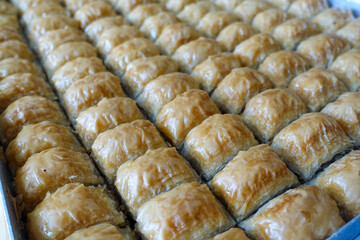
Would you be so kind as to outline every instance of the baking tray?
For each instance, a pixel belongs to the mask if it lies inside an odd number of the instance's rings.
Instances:
[[[9,234],[11,240],[23,240],[27,239],[26,234],[18,215],[16,210],[14,194],[14,188],[12,184],[8,168],[5,163],[3,155],[3,150],[0,146],[0,197],[5,206],[5,216],[7,223]],[[353,219],[328,238],[328,240],[360,240],[360,215],[359,215]],[[329,0],[330,5],[333,7],[345,8],[349,8],[353,10],[355,16],[360,17],[360,0]]]

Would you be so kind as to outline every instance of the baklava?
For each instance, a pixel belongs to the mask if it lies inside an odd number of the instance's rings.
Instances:
[[[163,5],[156,3],[149,3],[147,4],[139,5],[132,10],[127,16],[127,19],[133,24],[138,27],[140,27],[147,18],[158,14],[158,13],[166,11],[165,5],[164,7]]]
[[[4,59],[11,58],[26,59],[32,61],[34,60],[34,56],[32,52],[28,49],[27,45],[23,42],[18,40],[9,40],[0,43],[0,61]]]
[[[143,4],[154,3],[157,1],[155,0],[108,0],[113,6],[116,10],[121,12],[122,14],[127,15],[132,10],[138,6]]]
[[[213,238],[209,239],[212,240],[251,240],[246,236],[245,231],[239,228],[232,228],[227,231],[223,233],[217,235]]]
[[[20,30],[20,26],[17,20],[17,16],[15,15],[0,15],[0,27],[11,27],[17,30]]]
[[[193,26],[196,26],[199,22],[208,12],[220,10],[218,6],[212,2],[210,1],[204,0],[202,1],[198,1],[195,3],[190,4],[184,7],[184,8],[178,15],[179,18],[184,22],[189,24]]]
[[[11,0],[12,3],[22,12],[24,12],[29,8],[35,7],[44,3],[51,3],[49,2],[60,5],[60,0]]]
[[[99,0],[100,1],[92,1],[84,5],[76,11],[74,15],[74,19],[78,20],[80,23],[81,28],[83,29],[91,23],[97,19],[106,17],[113,16],[116,14],[112,7],[107,1],[103,1]]]
[[[228,11],[234,11],[232,10],[236,8],[236,6],[237,6],[242,2],[244,1],[242,0],[212,0],[215,4]]]
[[[353,47],[359,47],[360,45],[360,31],[357,30],[360,28],[360,18],[356,18],[356,19],[352,21],[343,27],[339,29],[336,33],[339,36],[349,42],[352,46]]]
[[[44,75],[39,66],[35,64],[30,61],[25,59],[7,58],[8,59],[1,60],[0,63],[0,80],[4,79],[4,78],[13,74],[20,73],[30,73],[36,76],[40,77],[44,77]]]
[[[291,14],[292,14],[298,17],[309,18],[326,9],[329,8],[328,2],[325,0],[297,0],[292,3],[287,11]]]
[[[237,21],[237,17],[233,14],[226,11],[210,11],[200,20],[197,26],[197,29],[204,33],[209,37],[213,38],[217,36],[221,30],[232,23]]]
[[[274,28],[278,25],[292,18],[292,16],[288,13],[279,9],[275,8],[271,8],[259,13],[255,16],[255,17],[252,22],[252,26],[259,31],[263,33],[271,33]]]
[[[109,223],[102,223],[78,230],[73,233],[64,239],[67,240],[101,240],[105,239],[110,240],[130,240],[134,239],[133,234],[129,228],[120,229],[117,227]]]
[[[66,11],[60,4],[56,3],[49,1],[51,2],[44,2],[34,7],[29,8],[23,13],[21,18],[23,22],[26,26],[30,26],[30,25],[33,20],[47,16],[54,15],[60,15],[67,16],[67,12]]]
[[[262,0],[245,0],[240,3],[240,4],[236,6],[234,10],[233,10],[235,15],[242,21],[246,23],[250,24],[255,16],[259,13],[267,9],[271,8],[271,4],[266,1]]]
[[[10,26],[0,26],[0,42],[2,42],[10,40],[15,40],[24,41],[24,39],[22,35],[14,28],[13,28]]]
[[[316,23],[323,33],[333,33],[354,19],[354,17],[350,9],[331,8],[323,11],[318,14],[313,18],[313,22]]]
[[[181,11],[184,7],[188,5],[196,2],[198,0],[164,0],[166,8],[173,12],[177,13]]]

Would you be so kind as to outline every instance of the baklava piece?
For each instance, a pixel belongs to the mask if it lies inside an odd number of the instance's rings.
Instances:
[[[360,31],[357,30],[360,28],[360,18],[356,18],[356,19],[352,21],[337,31],[336,34],[347,41],[353,46],[351,47],[359,47],[360,45]]]
[[[26,59],[32,61],[34,60],[34,56],[32,52],[23,41],[15,40],[9,40],[0,43],[0,61],[4,59],[9,58]]]
[[[175,148],[159,148],[157,149],[149,149],[145,154],[133,161],[128,161],[119,167],[116,178],[115,185],[121,196],[125,201],[131,213],[136,217],[139,208],[146,202],[160,194],[168,191],[183,183],[198,181],[196,174],[176,150]]]
[[[42,152],[32,155],[21,168],[17,171],[15,179],[15,186],[18,197],[24,205],[26,212],[32,211],[44,198],[48,192],[54,192],[60,187],[73,182],[78,182],[87,185],[95,185],[103,183],[103,181],[87,154],[72,151],[62,147],[58,147],[42,151]]]
[[[10,3],[5,1],[1,1],[0,4],[0,15],[17,15],[18,13],[16,8]]]
[[[336,75],[345,83],[350,91],[356,91],[360,90],[360,49],[353,49],[349,51],[344,53],[335,59],[335,61],[330,65],[329,69],[333,70]]]
[[[98,19],[102,18],[116,15],[116,14],[112,7],[108,2],[104,1],[93,1],[84,5],[74,13],[74,18],[80,22],[80,25],[83,30],[86,26],[87,26],[92,22]]]
[[[292,16],[288,13],[279,9],[275,8],[271,8],[259,13],[255,16],[255,17],[252,22],[252,26],[259,31],[263,33],[271,33],[274,28],[278,25],[292,18]]]
[[[158,2],[155,0],[107,0],[113,5],[116,10],[121,12],[123,15],[127,15],[135,8],[140,5]]]
[[[318,188],[313,186],[303,186],[298,188],[289,190],[283,194],[270,201],[265,205],[252,217],[241,224],[241,227],[245,228],[246,232],[251,236],[257,239],[275,239],[279,240],[292,239],[296,240],[305,239],[325,239],[346,223],[344,221],[339,214],[339,210],[336,205],[336,202]]]
[[[347,91],[345,84],[338,79],[332,71],[327,70],[319,68],[313,68],[306,72],[293,79],[289,85],[289,89],[298,95],[304,102],[312,112],[317,112],[322,108],[328,103],[335,100],[338,96]]]
[[[81,8],[86,4],[93,2],[100,1],[98,0],[63,0],[63,2],[69,12],[73,15],[75,14],[77,10]]]
[[[173,13],[169,12],[161,12],[153,16],[148,17],[143,23],[140,28],[141,32],[143,32],[146,37],[153,41],[155,41],[160,35],[165,27],[172,24],[179,23],[180,23],[180,20]]]
[[[125,225],[125,217],[123,213],[118,211],[116,202],[105,187],[87,187],[79,183],[70,183],[58,189],[56,192],[46,195],[45,199],[27,216],[27,228],[30,239],[63,239],[77,230],[100,223],[107,222],[117,225]]]
[[[272,53],[280,50],[281,48],[278,42],[270,35],[261,33],[253,36],[246,40],[240,43],[234,50],[234,54],[238,55],[241,61],[242,65],[249,67],[253,67],[255,68],[260,65],[265,58]]]
[[[327,114],[334,118],[337,121],[347,134],[354,142],[355,146],[360,146],[360,92],[348,92],[343,94],[334,102],[327,105],[322,111],[322,112]]]
[[[33,20],[51,15],[60,15],[67,16],[67,13],[65,9],[59,4],[49,1],[51,2],[44,2],[34,7],[29,8],[23,13],[21,18],[25,26],[30,26],[30,25]]]
[[[206,180],[210,180],[215,174],[241,150],[245,150],[252,146],[258,144],[251,131],[243,124],[239,115],[225,114],[227,115],[215,114],[205,120],[200,124],[192,129],[185,138],[183,152],[187,158]]]
[[[67,62],[75,59],[81,57],[89,58],[92,57],[97,57],[97,53],[96,49],[90,43],[82,41],[84,42],[71,42],[62,44],[48,54],[44,63],[44,67],[48,74],[52,76],[56,70],[62,66]]]
[[[309,113],[304,115],[299,119],[295,121],[280,131],[274,138],[272,145],[275,150],[282,158],[286,162],[290,169],[296,172],[305,179],[310,179],[315,172],[320,168],[322,164],[332,160],[334,156],[352,147],[352,143],[336,120],[326,114],[320,113]]]
[[[30,125],[24,126],[17,136],[8,146],[5,153],[11,170],[15,171],[14,172],[25,164],[26,160],[31,156],[44,150],[56,147],[62,147],[73,151],[80,152],[85,152],[85,150],[79,143],[74,135],[68,127],[47,121],[44,121],[39,123]]]
[[[193,26],[196,26],[200,21],[208,12],[215,11],[219,10],[219,7],[214,3],[210,1],[204,0],[203,1],[199,1],[195,3],[190,4],[184,7],[184,8],[178,15],[179,18],[184,22],[189,24]]]
[[[309,38],[301,42],[297,48],[297,52],[299,53],[311,63],[312,67],[318,67],[325,68],[331,65],[331,64],[336,58],[338,56],[350,49],[350,45],[339,37],[334,34],[320,34]]]
[[[315,180],[314,184],[323,190],[333,198],[337,201],[340,209],[344,214],[346,219],[350,220],[360,214],[360,192],[358,186],[360,182],[360,177],[359,173],[360,169],[360,151],[354,151],[344,156],[342,159],[341,159],[332,164],[321,173]]]
[[[107,72],[106,68],[103,64],[101,59],[97,58],[98,57],[84,58],[80,57],[66,63],[55,72],[51,79],[51,81],[58,93],[64,94],[66,91],[74,82],[87,76],[102,72]]]
[[[145,86],[143,91],[136,100],[140,107],[142,107],[149,116],[152,121],[155,121],[157,115],[163,106],[171,101],[179,94],[185,92],[190,89],[196,89],[200,87],[196,80],[189,75],[184,73],[175,72],[173,73],[165,74],[155,79],[150,82]]]
[[[237,6],[244,1],[242,0],[212,0],[215,4],[228,11],[233,11],[236,7]]]
[[[241,67],[240,59],[235,55],[231,53],[221,53],[214,55],[210,56],[203,62],[196,66],[191,75],[199,82],[201,88],[209,93],[216,87],[218,83],[226,77],[232,70],[232,69]]]
[[[278,8],[279,8],[284,11],[286,11],[289,7],[295,0],[266,0],[270,3]]]
[[[320,31],[315,23],[311,22],[310,20],[299,18],[295,18],[287,21],[279,25],[274,29],[272,34],[275,39],[281,44],[284,49],[288,50],[295,49],[298,44],[303,40],[309,37],[320,33]]]
[[[296,17],[309,18],[315,15],[320,12],[329,8],[328,2],[325,0],[295,0],[290,6],[288,10],[289,13],[295,15]]]
[[[147,83],[160,76],[168,73],[177,72],[178,70],[178,65],[176,61],[170,57],[166,56],[156,56],[150,57],[137,59],[132,62],[127,66],[126,71],[122,79],[122,84],[124,88],[130,97],[136,98],[143,90]]]
[[[307,107],[300,98],[289,90],[284,88],[276,88],[267,90],[255,96],[247,103],[242,115],[243,121],[262,142],[268,142],[282,129],[308,111]]]
[[[129,23],[121,16],[109,16],[111,17],[106,17],[98,19],[89,24],[84,30],[84,32],[86,35],[91,41],[92,42],[96,43],[99,37],[106,30],[116,27],[120,27],[125,25],[129,25]]]
[[[306,71],[310,68],[310,63],[299,54],[293,51],[289,50],[285,50],[276,52],[269,55],[259,67],[259,71],[269,78],[275,87],[287,87],[291,80],[298,75]]]
[[[44,78],[44,75],[40,67],[30,61],[25,59],[7,58],[8,59],[1,60],[0,63],[0,80],[1,80],[8,76],[18,73],[30,73],[36,76]]]
[[[166,9],[163,5],[156,3],[151,3],[147,4],[139,5],[136,7],[127,15],[127,19],[133,24],[138,27],[140,27],[147,18],[158,14],[158,13],[166,11]]]
[[[201,36],[201,33],[197,30],[195,28],[191,27],[184,23],[177,23],[175,24],[169,25],[165,27],[155,43],[158,47],[160,51],[161,52],[166,55],[172,55],[180,46],[197,39]]]
[[[55,102],[40,96],[24,96],[11,103],[6,109],[0,116],[0,126],[1,141],[4,146],[7,146],[11,140],[15,138],[16,136],[21,130],[25,125],[36,123],[47,120],[56,123],[66,125],[70,124],[66,120],[65,116],[60,109],[57,103]]]
[[[222,111],[229,113],[237,114],[241,113],[247,102],[254,96],[259,93],[272,87],[271,81],[265,76],[256,70],[251,68],[246,67],[244,68],[237,68],[232,70],[217,86],[211,95],[212,100],[217,104]]]
[[[25,12],[27,9],[31,8],[36,7],[44,3],[51,3],[55,4],[60,5],[60,0],[12,0],[12,2],[21,12]]]
[[[67,240],[101,240],[105,239],[110,240],[133,240],[133,234],[129,228],[120,229],[117,227],[109,223],[102,223],[78,230],[73,233],[64,239]]]
[[[67,111],[70,119],[75,120],[78,115],[84,110],[96,104],[100,101],[105,97],[111,98],[112,97],[123,97],[124,93],[121,87],[120,83],[120,79],[115,76],[109,72],[99,72],[101,73],[92,74],[87,76],[82,79],[78,80],[71,85],[65,92],[64,97],[65,108]]]
[[[221,45],[216,41],[212,39],[208,38],[200,38],[190,42],[179,47],[174,53],[173,57],[179,64],[180,70],[185,72],[190,73],[195,66],[207,59],[209,56],[221,53],[222,49]]]
[[[161,194],[147,202],[139,209],[137,220],[140,232],[149,240],[160,239],[158,240],[171,239],[207,239],[214,236],[219,232],[223,232],[234,225],[234,221],[228,215],[221,204],[215,198],[206,185],[202,185],[196,182],[185,183],[167,192]]]
[[[15,40],[24,41],[24,39],[22,35],[14,28],[13,28],[10,26],[0,26],[0,42],[2,42],[10,40]]]
[[[142,33],[140,32],[138,28],[132,26],[124,25],[125,26],[109,28],[109,29],[103,31],[101,35],[99,36],[96,45],[96,47],[101,56],[104,58],[108,55],[113,48],[125,42],[134,38],[138,38],[142,37]]]
[[[257,30],[254,29],[254,28],[247,24],[242,22],[236,22],[229,25],[222,30],[218,35],[216,39],[227,51],[233,51],[238,44],[256,34],[257,34]]]
[[[209,37],[215,38],[219,33],[224,28],[232,23],[237,21],[237,17],[233,14],[226,11],[210,11],[201,19],[197,26],[197,29],[204,33]]]
[[[166,0],[165,3],[166,8],[173,12],[178,13],[184,9],[184,7],[188,5],[196,2],[198,0]]]
[[[264,203],[275,196],[280,192],[292,186],[297,183],[297,178],[286,166],[286,165],[269,145],[263,144],[251,148],[246,151],[240,151],[232,161],[226,165],[224,169],[217,173],[211,182],[210,186],[216,195],[220,197],[224,201],[227,208],[238,221],[240,221],[246,218]]]
[[[148,149],[154,149],[167,146],[167,145],[154,125],[150,121],[144,120],[136,120],[130,123],[124,123],[110,130],[108,130],[102,133],[97,137],[92,146],[93,156],[99,167],[107,178],[112,182],[115,180],[116,174],[119,167],[126,162],[133,160],[145,154]]]
[[[333,33],[337,30],[345,25],[354,19],[354,17],[350,9],[331,8],[321,12],[318,14],[313,18],[313,22],[317,24],[323,33]]]
[[[175,146],[179,148],[182,144],[188,132],[207,118],[219,112],[219,111],[214,102],[210,98],[207,93],[201,90],[192,89],[178,95],[170,102],[163,106],[157,116],[156,120],[156,124],[159,129]]]
[[[235,15],[242,21],[249,24],[251,23],[256,15],[257,14],[272,7],[273,6],[269,3],[263,0],[244,0],[233,10]]]
[[[0,27],[11,27],[19,31],[21,30],[18,20],[16,15],[0,15]]]
[[[0,113],[2,113],[11,103],[20,98],[24,96],[29,96],[35,95],[42,96],[48,99],[55,100],[56,98],[50,87],[43,78],[41,78],[29,73],[17,73],[19,74],[14,74],[7,77],[0,81]]]
[[[217,235],[213,238],[209,239],[212,240],[251,240],[246,236],[245,231],[239,228],[232,228],[227,231],[223,233]]]
[[[109,54],[105,60],[105,65],[111,69],[118,77],[122,76],[125,72],[127,65],[131,62],[139,58],[143,58],[148,57],[155,56],[159,55],[159,51],[157,47],[153,43],[147,39],[143,38],[135,38],[128,41],[118,46],[111,50]]]
[[[80,136],[85,147],[90,150],[93,143],[98,135],[106,130],[111,129],[123,123],[131,122],[138,119],[143,119],[143,116],[137,106],[135,101],[129,98],[121,97],[116,97],[114,98],[104,98],[96,105],[87,109],[79,114],[79,116],[76,120],[76,128],[77,132]]]

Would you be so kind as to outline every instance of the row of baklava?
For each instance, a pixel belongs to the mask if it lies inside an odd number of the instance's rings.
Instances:
[[[68,239],[83,239],[98,233],[98,240],[106,234],[114,239],[131,238],[129,229],[119,229],[114,226],[125,226],[125,218],[111,192],[103,186],[104,181],[69,126],[69,123],[57,103],[55,95],[46,81],[40,67],[33,62],[34,56],[25,43],[12,42],[9,48],[1,47],[1,51],[6,58],[0,62],[0,67],[2,74],[0,83],[1,115],[0,120],[2,145],[6,146],[5,154],[10,168],[14,173],[15,188],[20,205],[27,217],[27,226],[30,239],[63,239],[73,233]],[[23,10],[22,19],[25,26],[30,26],[32,22],[42,15],[35,1],[16,1],[19,11]],[[0,28],[1,44],[11,41],[23,40],[19,31],[20,27],[13,28]],[[66,13],[52,3],[42,3],[48,8],[56,9],[57,17],[61,16],[67,20]],[[15,20],[17,11],[8,3],[0,2],[1,6],[8,14],[13,9]],[[51,24],[39,31],[45,34],[46,30],[53,30],[57,23]],[[34,32],[27,28],[27,36],[33,36]]]

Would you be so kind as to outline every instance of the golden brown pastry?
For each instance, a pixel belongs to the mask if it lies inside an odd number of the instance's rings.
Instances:
[[[12,3],[22,12],[24,12],[29,8],[35,7],[44,3],[52,3],[60,5],[60,0],[12,0]]]
[[[120,229],[117,227],[109,223],[101,223],[82,229],[78,230],[73,233],[64,239],[67,240],[104,240],[102,239],[111,240],[131,240],[133,239],[131,231],[129,228]]]
[[[16,172],[15,184],[16,192],[25,208],[26,212],[33,210],[44,198],[48,192],[53,192],[68,183],[77,182],[89,185],[95,185],[103,183],[103,181],[87,154],[72,151],[68,149],[60,147],[43,150],[42,152],[32,155],[20,169]]]
[[[271,147],[265,143],[261,145],[255,146],[246,151],[240,151],[233,160],[225,166],[225,168],[215,175],[210,185],[216,195],[222,199],[230,212],[239,221],[243,220],[256,210],[264,203],[275,196],[280,192],[292,186],[298,182],[296,176],[287,168],[285,164]]]
[[[95,20],[88,25],[87,26],[84,30],[84,32],[90,40],[92,42],[96,43],[99,37],[106,30],[116,27],[120,27],[125,25],[129,25],[129,23],[121,16],[109,16],[111,17],[106,17]]]
[[[288,50],[295,49],[298,44],[303,40],[313,35],[320,33],[320,31],[316,24],[306,19],[299,18],[295,18],[287,21],[279,25],[274,29],[272,34],[275,39],[281,44],[284,49]]]
[[[5,1],[1,1],[0,4],[0,15],[17,15],[17,11],[15,7],[11,4]]]
[[[147,39],[143,38],[135,38],[128,41],[118,46],[111,50],[111,51],[108,55],[105,60],[105,65],[112,70],[112,72],[116,75],[120,77],[125,73],[126,68],[129,63],[139,58],[143,58],[148,57],[155,56],[159,55],[159,51],[157,47],[153,43]]]
[[[158,14],[158,13],[166,11],[165,5],[164,7],[163,5],[156,3],[149,3],[147,4],[139,5],[134,8],[127,16],[127,18],[130,22],[138,27],[140,27],[145,20],[147,18]]]
[[[8,59],[1,60],[0,63],[0,81],[4,78],[13,74],[20,73],[30,73],[36,76],[40,77],[44,77],[43,73],[40,67],[30,61],[25,59],[7,58]]]
[[[310,179],[315,172],[319,169],[322,164],[328,162],[337,154],[353,146],[344,131],[338,123],[331,117],[322,113],[309,113],[304,115],[299,119],[295,121],[278,133],[273,140],[272,146],[275,150],[285,161],[291,170],[295,171],[305,179]]]
[[[121,12],[122,14],[126,15],[131,12],[134,8],[140,5],[158,2],[155,0],[107,0],[114,6],[116,10]]]
[[[83,57],[88,58],[93,57],[97,57],[97,53],[96,49],[88,42],[83,41],[81,42],[70,42],[62,44],[49,53],[46,58],[44,65],[44,67],[49,75],[52,76],[56,70],[63,66],[67,62],[75,59],[79,57]]]
[[[76,128],[77,132],[80,136],[85,147],[89,150],[91,149],[91,146],[98,135],[106,130],[111,129],[123,123],[130,122],[137,119],[143,119],[143,116],[137,106],[135,101],[129,98],[121,97],[117,97],[113,98],[104,98],[96,105],[87,109],[79,114],[79,116],[76,120]]]
[[[265,76],[256,70],[248,67],[238,68],[234,69],[221,81],[219,83],[211,95],[212,99],[222,111],[229,113],[238,114],[242,111],[246,104],[252,97],[261,92],[272,87],[271,81]]]
[[[67,9],[73,15],[75,14],[77,10],[81,8],[86,4],[98,1],[100,0],[63,0],[63,2]]]
[[[24,41],[23,37],[22,36],[16,29],[11,27],[12,26],[0,26],[0,42],[2,42],[10,40],[15,40]]]
[[[313,22],[317,24],[323,33],[333,33],[340,28],[348,23],[354,19],[354,17],[350,9],[331,8],[323,11],[318,14],[313,18]]]
[[[34,7],[31,7],[26,10],[22,15],[22,20],[25,25],[26,26],[30,26],[31,22],[36,19],[51,15],[60,15],[67,16],[67,13],[65,9],[60,4],[56,3],[49,1],[51,2],[44,2]]]
[[[193,26],[197,25],[199,22],[208,12],[213,11],[219,10],[219,7],[214,3],[210,1],[205,0],[201,1],[201,0],[194,3],[190,4],[184,7],[184,8],[178,15],[179,19],[180,19],[184,22],[189,24]]]
[[[216,41],[212,39],[208,38],[199,38],[199,39],[192,41],[181,46],[174,53],[173,57],[179,64],[180,70],[185,72],[190,73],[194,67],[203,61],[207,59],[208,56],[214,55],[222,52],[222,48],[220,44]]]
[[[344,214],[347,219],[355,218],[360,212],[360,192],[358,186],[360,182],[360,177],[359,173],[360,169],[360,151],[354,151],[344,156],[342,159],[341,159],[332,164],[321,173],[315,180],[314,184],[323,190],[333,198],[337,201],[340,209]]]
[[[80,25],[80,23],[76,20],[70,17],[62,15],[52,15],[44,17],[35,19],[32,21],[28,30],[28,36],[31,42],[36,42],[39,37],[49,31],[55,30],[62,29],[72,28],[79,29]]]
[[[293,79],[289,85],[289,89],[301,97],[301,98],[311,111],[315,112],[319,111],[323,107],[329,102],[334,101],[338,96],[347,91],[345,84],[338,79],[333,72],[324,69],[318,68],[313,68],[306,72]]]
[[[334,62],[330,65],[329,69],[333,70],[337,77],[339,77],[347,86],[350,91],[358,91],[360,88],[360,49],[352,49],[337,57]]]
[[[206,185],[202,185],[196,182],[185,183],[167,192],[161,194],[146,203],[139,209],[137,219],[139,230],[147,239],[152,240],[156,239],[160,240],[187,239],[192,239],[205,240],[233,226],[235,222],[228,215],[221,204],[215,198]]]
[[[108,130],[102,133],[97,137],[92,146],[93,155],[98,166],[111,183],[115,180],[117,169],[124,163],[135,159],[143,155],[149,149],[154,149],[167,146],[167,145],[160,135],[155,126],[149,120],[136,120],[130,123],[124,123],[110,130]]]
[[[28,234],[30,239],[63,239],[75,231],[98,223],[109,222],[115,225],[120,225],[125,223],[125,217],[123,213],[117,210],[117,205],[115,201],[108,191],[103,186],[95,187],[87,187],[79,183],[71,183],[59,188],[56,192],[47,195],[43,201],[27,216],[27,226]]]
[[[77,42],[86,41],[86,37],[83,35],[81,31],[73,28],[64,28],[66,29],[61,29],[50,31],[47,32],[38,39],[37,44],[37,50],[43,60],[45,60],[47,55],[52,51],[62,44],[72,42]]]
[[[274,28],[278,25],[292,18],[292,16],[288,13],[279,9],[275,8],[270,8],[266,10],[257,14],[253,20],[252,22],[252,26],[259,31],[263,33],[271,33]]]
[[[11,141],[6,150],[6,155],[10,168],[14,172],[25,164],[26,160],[31,156],[44,150],[56,147],[62,147],[73,151],[80,152],[85,152],[85,149],[79,144],[74,135],[68,127],[47,121],[44,121],[36,124],[32,124],[24,126],[15,139]]]
[[[166,55],[172,55],[176,50],[178,48],[182,45],[194,40],[198,39],[201,35],[201,33],[197,30],[195,28],[191,27],[184,23],[174,23],[176,24],[172,24],[165,27],[155,43],[161,52]]]
[[[244,1],[242,0],[213,0],[214,3],[219,6],[223,9],[227,10],[228,11],[233,11],[236,7],[237,6]]]
[[[250,240],[246,235],[244,231],[242,229],[238,228],[232,228],[227,231],[223,233],[217,235],[213,238],[209,239],[212,240]]]
[[[243,222],[241,225],[250,236],[259,239],[275,239],[279,240],[292,239],[296,240],[305,239],[325,239],[346,223],[341,217],[335,201],[326,194],[316,187],[312,186],[303,186],[298,188],[289,190],[283,194],[270,201],[264,206],[251,218]]]
[[[285,88],[276,88],[267,90],[255,96],[248,102],[241,116],[243,121],[262,142],[268,142],[282,129],[308,111],[307,107],[300,97]]]
[[[180,21],[173,13],[169,12],[159,12],[158,14],[151,16],[144,20],[143,24],[142,24],[140,29],[144,34],[146,37],[153,41],[154,41],[158,38],[165,27],[172,24],[179,23]]]
[[[278,8],[282,9],[280,10],[286,11],[291,4],[292,3],[296,0],[266,0],[270,3]]]
[[[296,17],[309,18],[326,9],[329,8],[328,4],[326,0],[295,0],[290,6],[288,10],[289,13],[295,15]]]
[[[149,149],[145,154],[133,161],[128,161],[119,167],[115,181],[115,185],[121,196],[125,201],[131,213],[135,216],[137,216],[138,209],[146,202],[163,192],[166,192],[183,183],[197,181],[198,177],[193,169],[190,166],[174,148],[162,147],[164,148],[153,149]]]
[[[96,47],[99,52],[101,56],[105,58],[113,48],[125,42],[134,38],[138,38],[142,37],[142,33],[140,32],[138,28],[132,26],[124,25],[125,26],[109,28],[109,29],[103,31],[102,33],[98,38],[97,42]]]
[[[29,50],[27,46],[23,41],[15,40],[9,40],[0,43],[0,61],[7,58],[15,58],[26,59],[32,61],[34,60],[34,56],[31,50]]]
[[[14,101],[24,96],[36,95],[44,97],[50,99],[55,100],[56,98],[50,87],[43,78],[41,78],[29,73],[17,73],[19,74],[14,74],[7,77],[0,81],[0,114]]]
[[[255,35],[246,40],[242,42],[235,48],[234,53],[240,58],[242,65],[249,67],[253,67],[255,68],[262,63],[265,58],[272,53],[280,50],[281,48],[279,44],[271,35],[267,34],[260,33],[260,34]]]
[[[210,56],[204,61],[195,67],[191,75],[199,82],[201,89],[202,89],[209,93],[213,90],[222,79],[231,72],[232,69],[241,67],[240,59],[235,55],[231,53],[221,53],[214,55]]]
[[[289,50],[283,50],[271,54],[267,57],[265,59],[261,65],[260,65],[258,70],[269,78],[272,82],[275,87],[287,87],[291,80],[298,75],[306,71],[310,68],[310,63],[304,58],[299,54],[293,51]]]
[[[299,53],[310,62],[313,67],[320,67],[325,68],[331,65],[331,64],[336,58],[336,57],[350,49],[350,45],[339,37],[334,34],[319,34],[301,42],[297,48],[297,52]]]
[[[188,132],[207,118],[217,113],[220,113],[214,102],[210,98],[207,93],[201,90],[196,89],[192,89],[178,95],[170,102],[163,106],[157,116],[156,120],[156,124],[159,129],[170,141],[174,146],[179,147],[181,146]]]
[[[178,70],[178,65],[176,61],[170,57],[166,56],[155,56],[153,57],[141,58],[137,59],[132,62],[127,66],[126,71],[122,79],[122,84],[129,96],[134,98],[138,96],[143,90],[147,83],[160,76],[168,73],[177,72]]]
[[[209,37],[213,38],[217,36],[221,30],[232,23],[237,21],[237,16],[227,11],[210,11],[201,19],[197,26],[197,29],[204,33]]]
[[[166,8],[173,12],[178,13],[184,9],[184,7],[188,5],[196,2],[198,0],[166,0],[166,5],[165,3]]]
[[[206,180],[210,180],[217,172],[241,150],[245,150],[252,146],[258,144],[251,131],[243,124],[239,115],[225,114],[226,115],[216,114],[205,120],[200,124],[192,129],[187,135],[184,142],[183,154],[192,164],[195,168]]]
[[[272,7],[271,4],[263,0],[244,0],[233,10],[235,15],[242,21],[246,23],[250,24],[256,15],[257,14],[263,11]]]
[[[56,71],[51,79],[51,81],[58,93],[64,94],[67,89],[76,81],[90,75],[98,73],[107,71],[100,58],[94,57],[86,58],[80,57],[66,63]]]
[[[21,29],[16,15],[0,15],[0,27],[11,27],[15,29],[19,30]]]
[[[178,72],[174,72],[160,76],[150,82],[144,87],[143,91],[136,100],[140,107],[145,110],[148,115],[152,121],[155,121],[157,115],[163,106],[173,100],[177,95],[187,91],[187,90],[199,88],[199,85],[196,80],[187,74]]]
[[[87,26],[92,22],[98,19],[105,17],[113,16],[116,15],[116,14],[109,2],[104,1],[100,0],[98,1],[93,1],[86,4],[76,11],[74,15],[74,18],[79,21],[82,29],[83,29]]]
[[[360,92],[348,92],[343,94],[333,103],[329,103],[322,111],[322,112],[327,114],[334,118],[337,121],[347,134],[353,141],[356,146],[360,146]]]
[[[233,51],[234,49],[238,44],[256,34],[257,34],[257,31],[249,25],[245,23],[241,22],[234,22],[228,26],[223,29],[218,35],[216,39],[227,51]]]
[[[24,96],[11,103],[6,109],[0,116],[0,122],[1,130],[0,128],[1,140],[3,146],[7,146],[12,139],[14,139],[23,127],[25,125],[36,123],[47,120],[56,123],[67,125],[68,123],[64,115],[56,102],[50,100],[40,96]]]
[[[358,30],[360,27],[360,18],[356,18],[356,19],[352,21],[337,31],[336,34],[342,38],[348,41],[352,46],[353,47],[359,47],[360,45],[360,33]]]
[[[72,120],[76,118],[81,112],[90,107],[95,105],[105,97],[123,97],[124,93],[121,87],[120,83],[120,79],[115,76],[109,72],[102,72],[93,74],[87,76],[74,82],[66,91],[63,98],[65,106],[69,116]]]

